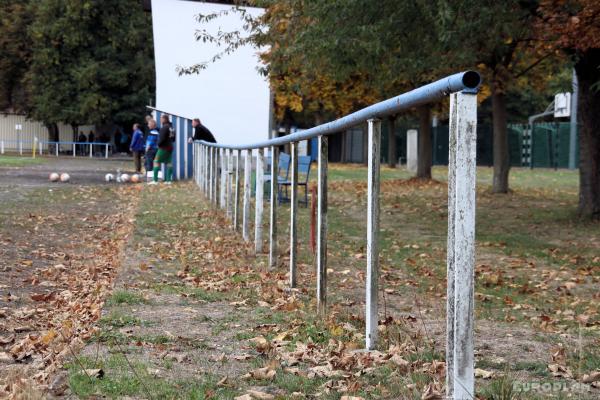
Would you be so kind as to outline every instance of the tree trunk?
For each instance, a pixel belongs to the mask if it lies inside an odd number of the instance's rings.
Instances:
[[[507,126],[507,117],[505,95],[492,83],[492,103],[493,125],[493,157],[494,167],[492,193],[507,193],[509,188],[509,181],[508,181],[510,165]]]
[[[432,155],[431,123],[431,110],[429,105],[426,105],[418,107],[419,123],[418,149],[417,178],[426,179],[431,179]]]
[[[59,134],[58,127],[56,123],[50,123],[45,125],[48,131],[48,135],[49,141],[54,141],[58,142],[59,140]]]
[[[395,124],[396,116],[390,116],[388,120],[389,124],[388,137],[388,164],[390,168],[395,168],[397,159],[396,141],[395,130]]]
[[[78,125],[71,124],[72,131],[73,137],[73,142],[77,142],[78,138]]]
[[[581,55],[575,67],[577,73],[579,85],[579,102],[578,107],[580,119],[579,142],[580,160],[579,164],[580,182],[578,211],[581,217],[600,220],[600,89],[591,87],[600,81],[600,49],[591,49]]]

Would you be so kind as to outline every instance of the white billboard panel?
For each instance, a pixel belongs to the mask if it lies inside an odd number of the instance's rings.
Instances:
[[[208,61],[224,49],[215,43],[204,43],[195,39],[195,31],[204,29],[215,36],[219,32],[243,31],[243,24],[239,13],[232,12],[214,19],[207,23],[199,24],[196,19],[197,14],[210,14],[232,9],[230,6],[201,2],[176,0],[152,0],[152,13],[156,69],[156,109],[191,119],[197,117],[212,131],[218,142],[226,144],[250,143],[268,138],[269,110],[269,89],[267,80],[257,72],[259,61],[256,48],[249,45],[239,48],[233,53],[211,63],[197,75],[179,76],[176,70],[177,66],[190,66],[197,63]],[[264,9],[254,8],[246,8],[251,15],[258,16]]]

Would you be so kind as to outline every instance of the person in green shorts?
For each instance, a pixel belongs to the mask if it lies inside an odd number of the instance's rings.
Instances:
[[[158,184],[158,174],[161,164],[166,164],[166,171],[165,184],[172,184],[173,169],[172,167],[173,137],[173,130],[168,115],[162,113],[161,118],[161,127],[159,132],[158,145],[158,150],[154,159],[153,176],[153,180],[149,184]]]

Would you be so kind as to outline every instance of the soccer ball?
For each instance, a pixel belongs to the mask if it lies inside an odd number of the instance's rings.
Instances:
[[[135,183],[139,183],[140,181],[140,175],[136,174],[133,174],[131,177],[131,182]]]
[[[59,174],[54,172],[49,175],[49,180],[52,182],[56,182],[58,181],[60,177]]]
[[[60,181],[63,182],[69,182],[70,178],[70,175],[67,173],[62,173],[60,176]]]
[[[126,183],[130,181],[130,175],[126,174],[122,174],[121,177],[121,181],[124,183]]]
[[[114,179],[114,175],[110,173],[107,173],[105,176],[105,181],[108,182],[112,182]]]

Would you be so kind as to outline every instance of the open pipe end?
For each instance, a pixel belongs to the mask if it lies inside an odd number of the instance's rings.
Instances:
[[[478,88],[481,83],[481,77],[479,73],[475,71],[467,71],[463,73],[462,82],[467,89],[474,89]]]

